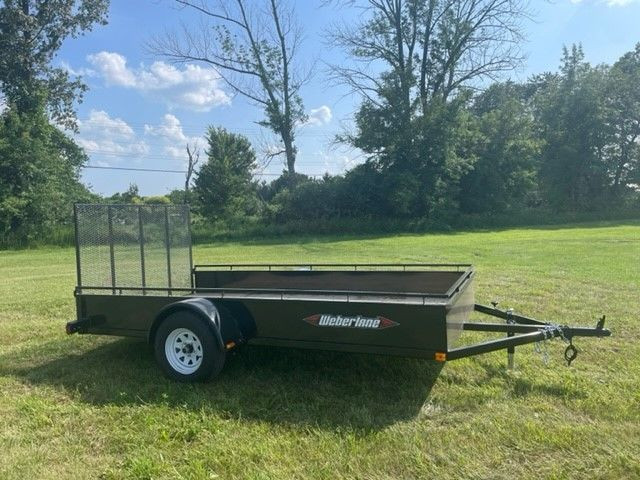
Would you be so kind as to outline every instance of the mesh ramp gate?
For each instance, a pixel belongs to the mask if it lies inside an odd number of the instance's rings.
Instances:
[[[166,288],[191,288],[191,273],[192,265],[189,205],[127,205],[75,204],[74,217],[76,237],[77,280],[79,294],[110,293],[144,294],[157,289],[166,292]]]

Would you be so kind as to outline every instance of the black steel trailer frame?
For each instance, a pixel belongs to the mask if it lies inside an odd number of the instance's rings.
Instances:
[[[400,349],[395,352],[370,351],[353,346],[349,351],[368,353],[387,353],[407,356],[426,357],[440,362],[454,360],[505,349],[513,356],[515,347],[556,338],[560,338],[568,343],[564,356],[569,366],[577,356],[577,350],[573,343],[573,337],[606,337],[611,335],[611,331],[604,328],[605,318],[604,314],[593,327],[579,327],[547,322],[516,314],[511,310],[499,310],[496,305],[490,306],[474,304],[473,311],[492,317],[506,320],[506,323],[472,322],[465,322],[460,325],[460,330],[490,333],[508,333],[507,337],[489,340],[459,347],[430,352],[426,355]],[[140,307],[140,295],[126,295],[131,292],[144,294],[148,292],[163,292],[175,305],[191,297],[226,300],[231,299],[236,300],[261,295],[278,296],[281,301],[293,300],[297,295],[320,294],[328,293],[315,291],[267,289],[213,289],[138,287],[117,287],[115,296],[124,308],[134,311]],[[66,323],[67,334],[80,333],[96,333],[145,338],[152,342],[151,331],[141,331],[117,329],[104,329],[105,318],[99,314]],[[83,311],[82,303],[83,299],[101,298],[81,294],[80,290],[103,291],[104,287],[85,287],[78,287],[74,293],[77,299],[79,312]],[[364,271],[371,265],[365,264],[352,265],[340,264],[317,264],[304,267],[350,267]],[[344,294],[348,297],[355,295],[361,296],[369,292],[359,291],[331,291],[330,294]],[[305,342],[296,342],[284,346],[303,348],[312,348]],[[278,341],[266,342],[262,341],[249,343],[268,345],[284,345]],[[410,265],[386,264],[375,264],[376,267],[390,266],[406,268]],[[261,265],[272,271],[282,265]],[[245,268],[250,265],[237,264],[232,266],[237,269]],[[513,368],[513,357],[509,357],[509,365]],[[413,293],[407,296],[419,297],[419,294]],[[233,342],[233,348],[241,343]],[[441,266],[435,263],[428,266]],[[327,345],[321,348],[332,349]]]
[[[75,290],[77,319],[67,324],[66,333],[86,333],[142,337],[155,346],[160,365],[168,347],[157,339],[159,335],[167,334],[166,323],[192,325],[190,332],[204,326],[200,336],[215,344],[215,354],[223,357],[214,370],[221,368],[226,352],[244,344],[249,344],[410,356],[443,362],[506,349],[509,367],[513,367],[515,347],[559,337],[568,343],[564,356],[569,365],[579,353],[573,343],[574,337],[606,337],[612,333],[604,328],[605,316],[601,317],[594,327],[577,327],[542,321],[497,308],[497,303],[487,306],[474,303],[473,285],[475,271],[470,264],[386,263],[340,264],[213,264],[193,266],[188,207],[162,206],[75,206],[77,286]],[[507,336],[468,345],[458,345],[462,331],[501,333]],[[505,322],[470,322],[470,316],[473,311]],[[88,260],[89,278],[98,279],[98,284],[84,284],[83,266]],[[179,241],[183,262],[175,263],[174,247]],[[97,269],[104,277],[91,272],[98,257]],[[155,261],[156,271],[146,271]],[[90,218],[80,222],[79,213]],[[106,222],[103,233],[99,232],[102,221]],[[205,347],[199,340],[191,345]],[[180,381],[190,378],[173,375]]]

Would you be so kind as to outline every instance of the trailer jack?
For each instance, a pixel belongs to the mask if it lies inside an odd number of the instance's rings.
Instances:
[[[604,328],[605,316],[600,317],[595,327],[577,327],[546,322],[515,314],[512,310],[501,310],[497,308],[497,304],[493,302],[493,308],[475,303],[474,310],[492,317],[504,319],[507,323],[479,323],[467,322],[462,325],[463,330],[487,332],[500,332],[507,333],[507,337],[452,349],[446,353],[446,361],[504,349],[508,351],[508,367],[513,369],[515,347],[536,342],[542,342],[555,338],[560,338],[568,343],[564,353],[564,358],[569,367],[578,355],[578,350],[573,344],[573,337],[604,337],[612,335],[610,330]]]

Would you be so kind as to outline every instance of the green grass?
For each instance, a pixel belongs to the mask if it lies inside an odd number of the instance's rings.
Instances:
[[[411,359],[250,347],[232,357],[219,378],[204,385],[178,385],[165,380],[155,366],[150,349],[143,343],[125,339],[63,335],[63,325],[75,315],[72,294],[75,264],[72,248],[55,248],[0,252],[0,479],[49,478],[421,478],[640,478],[640,221],[469,233],[355,238],[326,237],[200,245],[194,249],[195,262],[439,262],[473,262],[477,269],[477,300],[486,303],[495,298],[521,312],[565,323],[594,325],[598,315],[606,313],[613,338],[576,340],[581,354],[569,370],[561,361],[563,346],[559,341],[549,343],[550,363],[546,366],[531,345],[517,348],[515,372],[506,372],[504,351],[445,364]]]

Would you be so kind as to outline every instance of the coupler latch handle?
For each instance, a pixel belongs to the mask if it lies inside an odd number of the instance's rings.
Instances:
[[[564,352],[564,358],[567,363],[567,366],[570,366],[573,361],[577,358],[579,351],[572,342],[573,338],[571,335],[568,340],[569,344],[566,348]],[[605,325],[606,315],[602,315],[602,317],[598,319],[595,329],[598,330],[603,330]]]
[[[570,367],[571,363],[577,358],[578,354],[578,350],[573,344],[571,340],[569,344],[566,348],[564,353],[564,357],[567,363],[567,366]]]

